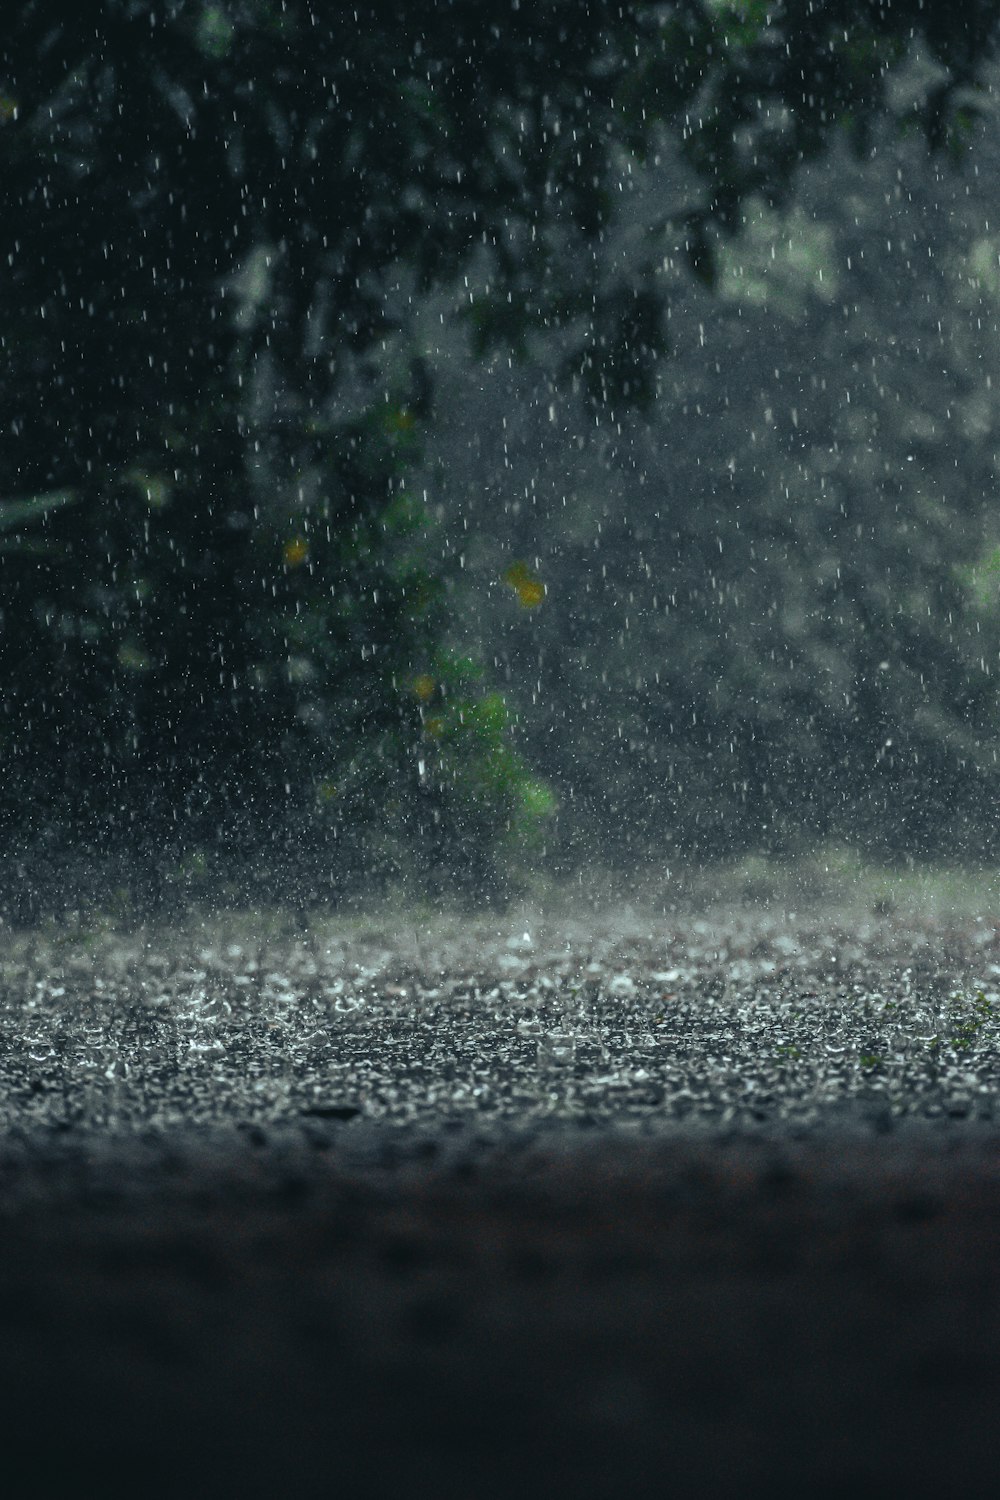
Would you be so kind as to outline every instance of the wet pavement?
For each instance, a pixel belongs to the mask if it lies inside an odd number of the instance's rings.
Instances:
[[[526,910],[502,917],[421,919],[395,926],[329,919],[296,936],[254,917],[124,935],[71,927],[10,939],[0,946],[0,1128],[17,1131],[167,1132],[194,1127],[299,1127],[304,1135],[330,1124],[380,1124],[388,1135],[468,1126],[503,1133],[559,1123],[654,1132],[677,1124],[719,1132],[764,1126],[802,1132],[853,1119],[887,1130],[914,1121],[992,1121],[1000,1105],[1000,929],[987,921],[907,920],[869,913],[770,915],[747,909],[687,920],[627,910],[577,921],[541,917]]]
[[[104,1492],[276,1493],[661,1495],[666,1483],[699,1494],[839,1493],[880,1483],[926,1495],[960,1482],[966,1494],[992,1493],[1000,1380],[1000,926],[980,913],[878,912],[863,904],[795,913],[736,907],[682,914],[619,906],[611,912],[321,918],[299,931],[279,916],[233,916],[123,934],[74,922],[7,936],[0,945],[0,1395],[35,1495],[101,1475]]]

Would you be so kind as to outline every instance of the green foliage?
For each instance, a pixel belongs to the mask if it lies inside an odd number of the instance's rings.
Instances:
[[[672,134],[698,191],[678,222],[692,268],[710,285],[717,272],[716,229],[735,232],[749,196],[777,204],[840,119],[864,125],[885,106],[888,72],[917,35],[945,76],[924,112],[933,140],[959,139],[976,109],[977,68],[996,42],[995,6],[970,2],[957,29],[950,6],[906,0],[888,8],[791,0],[778,9],[690,0],[664,6],[601,0],[510,8],[499,21],[477,0],[417,6],[386,0],[315,12],[304,0],[214,0],[164,7],[149,0],[25,0],[6,21],[0,44],[0,328],[6,376],[0,395],[0,494],[40,498],[1,504],[3,600],[0,822],[9,836],[115,837],[158,851],[184,838],[250,850],[261,833],[299,854],[322,846],[327,867],[390,865],[404,845],[485,874],[498,849],[545,821],[549,796],[515,754],[501,700],[447,663],[449,570],[432,550],[425,506],[408,488],[434,408],[430,378],[408,343],[410,299],[486,264],[490,289],[468,312],[481,351],[563,340],[563,371],[600,411],[652,406],[667,345],[661,247],[653,242],[612,278],[600,273],[601,249],[615,220],[625,152],[640,157]],[[427,709],[404,684],[429,674],[442,696],[440,737],[427,746]],[[390,341],[401,350],[398,377],[382,378]]]
[[[975,226],[993,218],[998,182],[996,127],[985,135],[972,172],[950,181],[917,140],[900,140],[886,121],[873,160],[856,164],[844,150],[801,185],[798,200],[779,210],[748,202],[745,235],[721,246],[715,296],[675,269],[670,273],[674,354],[660,372],[660,396],[648,418],[587,429],[586,412],[551,377],[491,371],[483,396],[462,402],[460,433],[445,419],[439,433],[446,507],[457,496],[468,524],[466,574],[483,626],[474,643],[493,648],[524,723],[523,750],[559,794],[556,847],[570,866],[580,852],[626,867],[666,849],[710,857],[751,849],[783,852],[834,838],[877,857],[994,860],[1000,847],[996,454],[1000,441],[995,304]],[[530,560],[547,589],[543,607],[529,612],[496,583],[512,555]],[[661,211],[655,173],[637,174],[637,202],[653,223]],[[447,411],[470,376],[459,366],[441,395]],[[472,457],[462,457],[467,429],[478,434]],[[672,182],[677,146],[662,167]],[[629,234],[645,232],[636,207]],[[498,498],[517,497],[498,519]]]
[[[471,660],[452,653],[436,653],[429,670],[413,679],[413,691],[420,704],[422,743],[419,763],[420,775],[452,813],[451,820],[465,858],[473,857],[485,834],[484,819],[500,809],[502,820],[502,842],[508,863],[537,857],[546,820],[556,808],[551,790],[531,775],[522,757],[512,747],[509,738],[510,712],[500,693],[479,690],[483,671]]]
[[[0,503],[0,553],[11,552],[42,554],[51,549],[50,545],[44,538],[40,539],[32,530],[27,537],[22,534],[26,526],[34,528],[34,523],[43,522],[53,512],[76,501],[78,496],[74,490],[63,490],[48,494],[7,501]]]
[[[0,532],[20,530],[25,525],[41,519],[65,505],[73,502],[78,498],[75,492],[68,490],[17,500],[8,500],[0,503]]]

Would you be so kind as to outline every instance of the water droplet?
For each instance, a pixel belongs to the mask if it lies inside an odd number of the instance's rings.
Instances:
[[[542,1035],[538,1043],[537,1058],[540,1065],[553,1066],[565,1066],[574,1063],[576,1048],[575,1038],[572,1033],[552,1031]]]

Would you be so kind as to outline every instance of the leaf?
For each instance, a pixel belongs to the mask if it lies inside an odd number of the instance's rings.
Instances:
[[[79,491],[66,489],[32,497],[0,502],[0,532],[11,531],[40,519],[51,512],[79,499]]]

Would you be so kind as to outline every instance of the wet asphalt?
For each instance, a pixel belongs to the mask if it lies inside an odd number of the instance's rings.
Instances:
[[[364,919],[245,914],[121,931],[73,919],[0,940],[0,1386],[21,1494],[55,1494],[102,1473],[104,1491],[269,1494],[663,1494],[664,1473],[695,1494],[830,1493],[903,1482],[918,1495],[959,1479],[968,1494],[992,1491],[1000,1378],[1000,928],[986,912],[884,911],[864,902],[834,908],[709,907],[684,913],[623,905],[583,914],[522,909],[478,916],[386,911]]]
[[[342,1145],[376,1125],[384,1139],[469,1127],[489,1135],[566,1125],[653,1133],[678,1126],[720,1133],[767,1128],[798,1133],[853,1122],[887,1131],[915,1123],[992,1123],[1000,1106],[1000,929],[986,919],[900,918],[862,911],[803,915],[745,910],[684,918],[627,910],[560,922],[523,909],[501,917],[421,917],[397,924],[329,919],[297,934],[254,916],[127,934],[69,926],[0,941],[0,1129],[16,1134],[73,1132],[111,1136],[236,1128],[309,1134],[335,1126]]]

